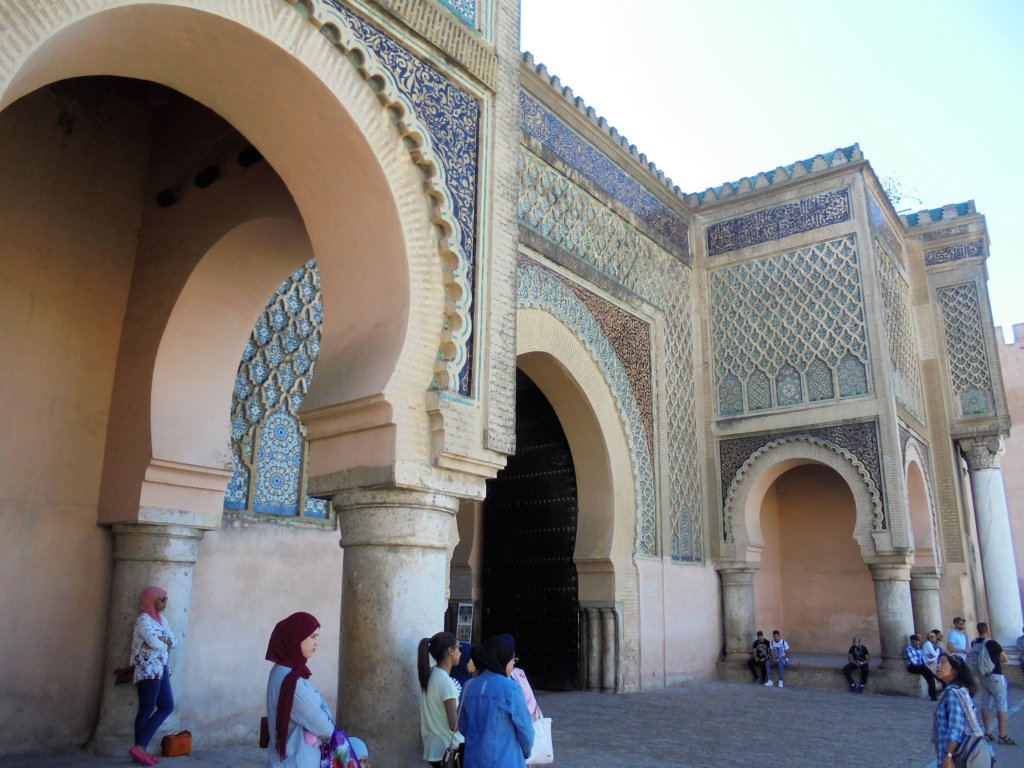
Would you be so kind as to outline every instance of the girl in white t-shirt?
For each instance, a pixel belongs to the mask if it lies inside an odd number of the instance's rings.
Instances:
[[[459,663],[461,651],[454,634],[441,631],[430,638],[422,638],[418,648],[418,673],[421,690],[420,695],[421,735],[424,747],[423,758],[435,768],[439,768],[445,752],[449,745],[460,747],[464,741],[462,734],[457,731],[460,691],[457,683],[450,675],[451,668]],[[431,667],[430,658],[434,660],[435,666]]]

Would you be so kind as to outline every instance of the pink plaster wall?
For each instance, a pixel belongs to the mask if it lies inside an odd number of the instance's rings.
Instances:
[[[762,524],[765,534],[765,550],[762,557],[762,569],[755,578],[757,606],[757,626],[767,633],[779,628],[795,653],[844,653],[853,635],[858,635],[877,654],[878,634],[873,583],[853,536],[855,513],[854,498],[841,478],[829,468],[807,463],[784,473],[769,490],[762,504]]]
[[[0,113],[0,267],[4,276],[0,316],[3,364],[0,368],[0,413],[4,426],[0,449],[0,604],[3,629],[0,634],[0,754],[43,744],[81,744],[87,740],[96,714],[111,564],[109,533],[96,525],[101,468],[117,349],[134,256],[150,133],[144,114],[133,105],[122,105],[114,115],[104,104],[87,110],[46,89],[30,95]],[[71,119],[69,133],[59,123],[62,107]]]
[[[1024,595],[1024,324],[1017,324],[1013,326],[1014,340],[1011,344],[1003,343],[1002,328],[996,328],[995,332],[1011,421],[1011,436],[1005,441],[1005,452],[1001,463],[1017,568],[1018,580],[1022,595]]]

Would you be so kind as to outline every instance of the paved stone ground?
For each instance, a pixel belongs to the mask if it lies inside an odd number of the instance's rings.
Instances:
[[[719,682],[704,682],[658,691],[615,696],[592,693],[539,693],[540,704],[554,722],[555,765],[567,768],[731,768],[738,765],[744,768],[929,768],[935,764],[930,740],[933,706],[926,700],[760,686]],[[267,753],[250,746],[199,748],[190,756],[163,760],[166,768],[264,768]],[[101,768],[130,765],[128,758],[98,758],[78,751],[56,755],[27,755],[0,759],[2,768]],[[1024,768],[1024,715],[1017,714],[1024,706],[1024,693],[1016,689],[1011,696],[1010,734],[1022,746],[997,748],[998,768]],[[418,762],[406,768],[423,768],[426,764]]]

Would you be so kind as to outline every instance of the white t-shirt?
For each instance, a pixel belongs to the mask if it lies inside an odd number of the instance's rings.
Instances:
[[[770,644],[772,651],[772,657],[773,663],[780,661],[788,661],[788,653],[789,647],[788,642],[781,638],[777,642],[773,639]]]
[[[426,693],[420,690],[421,735],[424,748],[423,759],[430,762],[440,761],[443,757],[445,749],[453,742],[453,731],[449,728],[445,702],[452,699],[458,705],[459,695],[456,683],[449,674],[435,666],[431,671]],[[464,742],[462,734],[455,731],[454,747]]]

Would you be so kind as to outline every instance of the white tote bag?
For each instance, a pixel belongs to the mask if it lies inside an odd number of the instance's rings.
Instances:
[[[532,751],[526,762],[530,764],[548,764],[553,763],[552,719],[545,717],[532,721],[535,733]]]

